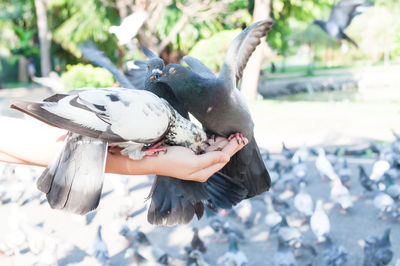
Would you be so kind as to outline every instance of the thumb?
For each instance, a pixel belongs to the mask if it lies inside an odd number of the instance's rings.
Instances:
[[[210,152],[196,156],[198,157],[197,161],[198,159],[197,167],[200,169],[206,168],[211,166],[215,164],[222,163],[224,164],[228,162],[230,159],[229,155],[224,152],[218,151],[212,151],[214,152]]]

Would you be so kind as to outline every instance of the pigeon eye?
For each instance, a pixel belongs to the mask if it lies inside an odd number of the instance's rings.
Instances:
[[[171,74],[174,74],[176,71],[176,69],[172,67],[173,68],[170,68],[168,72]]]

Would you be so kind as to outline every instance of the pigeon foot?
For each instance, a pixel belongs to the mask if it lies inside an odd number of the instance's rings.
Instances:
[[[238,144],[240,144],[241,141],[243,145],[244,144],[245,144],[244,138],[242,134],[238,132],[234,134],[231,134],[228,138],[228,140],[232,140],[234,138],[236,139]]]
[[[161,141],[154,144],[150,147],[145,150],[144,152],[145,156],[155,156],[159,154],[159,152],[164,151],[165,154],[167,152],[167,148],[165,147],[161,147],[159,146],[163,145],[163,141]]]

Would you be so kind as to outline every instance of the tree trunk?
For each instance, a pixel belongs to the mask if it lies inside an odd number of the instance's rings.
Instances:
[[[18,65],[18,81],[21,82],[28,82],[28,74],[27,69],[28,61],[26,57],[22,55],[19,56]]]
[[[41,60],[41,72],[43,77],[47,77],[51,71],[50,54],[50,45],[48,27],[47,21],[46,6],[46,0],[35,0],[35,6],[37,18],[38,33],[40,46]]]
[[[257,97],[259,76],[260,72],[261,64],[263,60],[263,45],[265,45],[265,38],[263,38],[260,45],[255,50],[250,58],[244,71],[241,86],[241,90],[243,95],[248,99],[254,99]],[[255,0],[253,15],[253,22],[256,22],[265,19],[269,18],[270,8],[270,0]]]

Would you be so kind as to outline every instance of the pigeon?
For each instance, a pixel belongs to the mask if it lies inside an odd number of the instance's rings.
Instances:
[[[209,266],[209,265],[204,259],[202,253],[198,250],[195,249],[195,250],[190,251],[189,255],[188,256],[188,260],[186,265],[189,266]]]
[[[379,160],[377,160],[374,164],[372,168],[372,171],[370,175],[370,179],[374,181],[378,181],[384,174],[386,171],[390,169],[390,164],[385,158],[383,154],[381,154]]]
[[[282,153],[281,151],[282,155],[287,159],[285,160],[291,160],[295,153],[296,152],[294,152],[286,147],[285,143],[283,141],[282,144]]]
[[[364,189],[365,190],[370,192],[374,191],[377,187],[376,183],[375,181],[370,179],[365,170],[363,166],[361,165],[359,165],[359,179],[360,183]]]
[[[310,154],[308,148],[304,145],[295,151],[291,159],[292,163],[297,164],[298,164],[307,160]]]
[[[265,216],[264,220],[270,232],[278,231],[280,223],[282,222],[282,217],[273,207],[272,201],[271,197],[266,197],[265,199],[267,207],[267,213]]]
[[[301,183],[300,184],[300,189],[299,193],[295,196],[294,201],[294,205],[296,209],[306,217],[310,217],[313,213],[313,201],[311,195],[309,194],[305,191],[305,183],[303,182]]]
[[[109,265],[110,265],[110,259],[107,245],[103,239],[101,233],[102,227],[103,226],[99,225],[97,231],[97,235],[94,243],[92,248],[93,250],[93,255],[98,261],[102,266]]]
[[[301,239],[302,235],[299,229],[295,228],[296,227],[289,226],[286,217],[282,214],[282,219],[278,233],[278,237],[289,244],[290,246],[298,248],[301,246]]]
[[[331,181],[339,178],[334,169],[330,161],[327,159],[325,151],[323,148],[318,148],[317,153],[318,151],[318,156],[315,162],[315,165],[322,178],[326,176],[327,177],[331,180]]]
[[[191,242],[191,246],[194,251],[196,249],[203,253],[204,253],[208,250],[207,249],[204,243],[200,238],[198,233],[198,229],[199,228],[195,227],[193,229],[194,234]]]
[[[391,261],[393,257],[393,251],[391,246],[390,237],[390,232],[391,232],[390,228],[386,228],[383,235],[381,239],[374,237],[369,237],[365,240],[364,253],[364,257],[363,266],[373,266],[388,265]]]
[[[316,204],[316,207],[314,212],[312,216],[311,215],[310,223],[311,229],[315,236],[316,236],[318,244],[319,243],[321,243],[325,241],[325,237],[330,231],[330,222],[328,216],[325,211],[323,207],[323,203],[322,200],[318,200]]]
[[[278,238],[278,249],[276,253],[274,255],[274,265],[277,266],[297,266],[297,262],[296,261],[293,253],[289,244],[282,239],[283,238]]]
[[[306,182],[306,179],[308,171],[307,165],[303,162],[303,158],[302,160],[300,156],[297,161],[298,162],[293,165],[292,171],[295,176],[299,181],[300,182]],[[272,181],[272,178],[271,179]]]
[[[344,159],[342,168],[340,170],[339,168],[338,174],[341,181],[343,185],[347,187],[349,190],[350,186],[350,182],[352,174],[352,173],[349,167],[348,166],[347,159]]]
[[[379,210],[379,214],[378,218],[384,218],[385,214],[392,213],[394,210],[395,212],[395,203],[392,197],[391,197],[387,194],[383,192],[377,192],[375,196],[374,195],[373,203],[376,209],[377,208]]]
[[[346,249],[341,245],[335,245],[331,239],[329,235],[325,235],[326,242],[324,243],[323,260],[326,266],[341,266],[346,264],[347,260],[348,253]]]
[[[190,56],[183,57],[183,61],[187,63],[189,68],[175,64],[170,64],[165,67],[162,74],[156,77],[155,81],[168,84],[178,99],[184,103],[184,107],[206,128],[209,133],[236,139],[242,142],[244,136],[250,141],[244,148],[231,157],[230,162],[220,171],[240,182],[247,189],[246,198],[258,195],[268,190],[272,184],[254,137],[253,130],[254,124],[244,98],[236,87],[243,74],[243,70],[250,56],[256,47],[271,28],[273,24],[271,20],[264,20],[255,23],[245,29],[233,40],[228,49],[223,66],[217,78],[202,62]]]
[[[340,205],[340,206],[343,210],[347,210],[353,206],[353,203],[348,189],[342,184],[340,179],[339,178],[332,181],[331,182],[331,186],[330,197],[333,202]]]
[[[223,262],[225,266],[247,266],[248,264],[248,260],[246,255],[240,250],[239,250],[237,237],[235,233],[231,232],[229,235],[229,246],[228,251],[224,254],[223,258]]]
[[[109,32],[113,34],[117,37],[119,45],[127,45],[128,48],[133,48],[131,41],[132,38],[136,36],[137,33],[144,23],[148,16],[148,13],[142,10],[140,10],[131,14],[124,18],[119,26],[112,26],[109,28]]]
[[[344,33],[344,31],[350,24],[354,17],[366,11],[368,7],[372,6],[375,3],[371,2],[366,2],[362,0],[343,0],[334,4],[332,7],[329,19],[326,21],[316,19],[313,23],[317,25],[329,35],[334,38],[339,40],[344,39],[348,41],[356,47],[358,47],[357,43]]]
[[[15,101],[10,107],[26,113],[50,125],[66,129],[70,131],[67,135],[64,148],[57,158],[47,167],[37,182],[39,190],[47,194],[48,201],[52,208],[61,209],[80,214],[85,214],[98,206],[103,183],[105,162],[108,143],[122,147],[121,154],[126,155],[133,159],[138,160],[147,154],[153,155],[167,148],[158,146],[164,142],[171,145],[180,145],[190,148],[197,154],[205,150],[207,137],[203,130],[178,114],[166,101],[149,92],[145,91],[112,87],[110,88],[85,88],[51,96],[42,102],[35,102]],[[149,144],[156,144],[151,147],[145,147]]]

